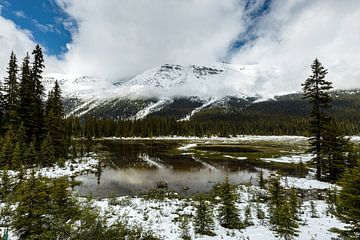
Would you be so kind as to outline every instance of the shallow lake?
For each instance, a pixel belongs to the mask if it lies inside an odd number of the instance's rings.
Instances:
[[[281,163],[273,163],[266,160],[290,156],[301,156],[304,152],[304,144],[274,143],[249,143],[209,141],[151,140],[109,140],[97,142],[98,149],[106,153],[103,167],[99,168],[97,172],[79,176],[75,179],[82,183],[76,189],[80,195],[90,195],[104,197],[112,195],[137,195],[158,187],[160,182],[165,183],[169,189],[174,190],[182,194],[189,194],[209,191],[216,184],[228,176],[231,182],[243,184],[256,184],[259,173],[262,169],[266,178],[274,171],[283,171],[290,175],[299,174],[295,164]]]

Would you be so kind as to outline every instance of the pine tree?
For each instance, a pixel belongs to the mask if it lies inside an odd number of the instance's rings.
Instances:
[[[339,231],[343,239],[360,239],[360,177],[360,160],[358,160],[357,164],[354,168],[346,170],[345,174],[344,174],[339,183],[342,188],[340,189],[338,198],[336,203],[337,215],[340,219],[349,225],[346,230]]]
[[[26,142],[28,143],[32,141],[35,133],[36,127],[36,118],[35,113],[33,110],[35,98],[34,94],[35,92],[35,84],[31,77],[30,58],[29,54],[27,54],[23,61],[21,69],[20,90],[19,89],[20,95],[20,111],[19,109],[21,120],[23,123],[26,133]]]
[[[34,61],[32,66],[31,77],[35,85],[34,100],[32,103],[32,110],[34,114],[35,118],[35,132],[36,140],[39,144],[42,142],[44,135],[44,108],[43,103],[44,91],[44,87],[42,83],[42,75],[44,67],[44,61],[41,46],[37,45],[32,53],[34,56]]]
[[[291,189],[289,201],[289,205],[290,207],[291,213],[295,218],[298,222],[299,221],[301,220],[300,215],[300,211],[301,204],[299,199],[297,190],[293,187]]]
[[[335,119],[333,119],[328,125],[325,132],[323,137],[322,156],[324,157],[323,162],[323,175],[329,180],[334,182],[338,180],[345,170],[348,167],[352,165],[350,157],[349,152],[352,152],[352,146],[349,138],[347,138],[343,132]]]
[[[179,224],[180,232],[180,238],[183,240],[191,240],[190,230],[189,223],[189,217],[184,215],[180,217],[180,226]]]
[[[4,121],[5,109],[4,111],[5,107],[5,102],[3,94],[3,87],[1,81],[0,83],[0,133],[3,133],[4,131]]]
[[[28,181],[25,182],[20,186],[17,194],[18,198],[18,204],[15,211],[11,225],[12,227],[20,238],[21,239],[42,239],[38,237],[46,231],[51,216],[49,216],[48,212],[50,200],[49,193],[49,187],[44,179],[40,179],[36,177],[33,171]]]
[[[34,166],[38,164],[38,154],[35,148],[35,146],[34,142],[31,142],[24,155],[25,164],[30,166]]]
[[[11,187],[12,183],[11,184],[11,179],[8,172],[8,168],[7,167],[2,171],[1,176],[0,193],[0,199],[2,202],[6,202],[6,200],[12,191]]]
[[[17,142],[13,151],[12,160],[12,165],[13,165],[15,169],[20,169],[21,165],[22,167],[23,161],[22,163],[23,159],[24,155],[23,156],[23,151],[21,147],[20,143]]]
[[[335,215],[336,215],[336,205],[338,201],[338,190],[336,186],[334,187],[329,188],[327,192],[326,193],[327,212],[329,215],[329,213]]]
[[[47,234],[53,237],[53,239],[65,239],[71,234],[72,230],[72,226],[79,218],[81,214],[79,205],[75,199],[73,198],[69,189],[70,185],[68,180],[65,177],[53,180],[52,181],[52,188],[50,193],[51,203],[49,210],[50,213],[53,217],[49,225],[50,225],[49,230]]]
[[[43,141],[40,148],[39,157],[39,163],[44,166],[52,166],[56,161],[55,156],[55,152],[51,136],[48,134],[46,138]]]
[[[54,148],[54,154],[55,158],[65,157],[66,149],[65,123],[64,120],[64,112],[63,103],[61,97],[61,91],[57,81],[55,83],[53,90],[49,93],[47,102],[46,106],[46,110],[45,123],[46,129],[51,136]]]
[[[214,223],[212,210],[209,205],[209,204],[205,199],[203,195],[201,195],[199,199],[199,201],[196,207],[196,213],[194,222],[195,232],[195,233],[203,235],[208,235],[213,236],[214,234],[213,229],[214,231]]]
[[[269,199],[270,223],[272,226],[272,230],[275,231],[276,235],[280,237],[284,237],[286,240],[290,240],[297,236],[298,230],[298,224],[299,216],[297,216],[298,210],[298,201],[296,193],[293,189],[289,199],[286,197],[284,189],[281,185],[279,176],[275,176],[270,178],[269,192]]]
[[[13,167],[12,166],[13,152],[15,136],[14,132],[11,128],[6,134],[4,139],[3,142],[0,154],[0,167],[4,167],[5,166],[9,168]]]
[[[4,118],[6,129],[12,128],[15,129],[20,125],[20,117],[19,113],[20,101],[19,89],[18,76],[18,69],[17,60],[13,51],[11,54],[7,72],[8,74],[4,81],[4,89],[5,95],[4,93],[5,110],[4,108],[5,114]]]
[[[283,202],[285,197],[284,194],[284,190],[280,182],[280,177],[276,176],[274,176],[270,178],[269,183],[269,191],[268,189],[269,195],[269,202],[271,206],[271,208],[278,208]]]
[[[307,79],[303,85],[304,99],[308,99],[312,106],[310,117],[310,131],[312,136],[309,140],[311,147],[309,151],[315,155],[313,160],[316,165],[316,175],[319,180],[322,178],[322,170],[323,162],[322,151],[321,151],[323,142],[322,141],[323,136],[327,125],[330,119],[328,115],[325,110],[331,107],[331,97],[329,91],[332,87],[331,82],[326,81],[325,77],[328,72],[321,64],[318,59],[315,59],[311,67],[312,71],[312,75]]]
[[[275,235],[281,238],[283,237],[286,240],[291,240],[298,236],[298,232],[299,225],[297,221],[292,212],[291,207],[288,201],[286,199],[280,207],[275,210],[276,217],[278,221],[277,222],[272,228],[275,232]]]
[[[249,205],[251,204],[247,205],[245,209],[245,213],[244,226],[246,227],[254,225],[254,223],[252,221],[251,209],[251,205]]]
[[[237,197],[233,187],[229,182],[228,177],[226,177],[224,182],[222,183],[220,187],[221,191],[221,205],[219,209],[219,217],[220,223],[223,227],[231,229],[237,229],[242,227],[241,224],[239,216],[239,211],[235,204],[237,200]]]

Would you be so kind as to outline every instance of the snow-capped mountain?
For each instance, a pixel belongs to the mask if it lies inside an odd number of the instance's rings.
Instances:
[[[84,76],[76,76],[52,73],[48,74],[44,77],[44,84],[46,89],[50,90],[54,84],[55,80],[57,80],[62,90],[64,99],[66,103],[67,114],[72,115],[83,116],[88,114],[108,117],[140,119],[145,117],[152,113],[161,111],[168,107],[168,111],[173,111],[178,107],[176,117],[183,120],[189,120],[195,113],[212,106],[226,106],[229,101],[236,99],[242,104],[246,104],[257,99],[258,97],[251,97],[243,93],[242,88],[245,92],[250,88],[246,79],[254,74],[254,69],[251,67],[237,66],[224,63],[219,63],[212,66],[182,65],[176,65],[166,64],[153,68],[125,81],[117,82],[111,82],[103,78]]]
[[[302,97],[302,93],[289,94],[272,98],[263,98],[254,91],[254,80],[259,71],[252,66],[239,66],[224,63],[202,66],[194,65],[174,65],[166,64],[153,68],[126,80],[112,81],[97,77],[64,75],[65,74],[47,74],[44,79],[44,85],[49,91],[53,86],[56,79],[60,84],[65,102],[67,116],[85,116],[89,115],[108,118],[135,119],[141,119],[151,115],[176,117],[179,121],[186,121],[191,119],[196,115],[198,119],[206,119],[212,114],[218,114],[222,112],[243,111],[264,112],[268,114],[278,114],[282,111],[290,112],[295,108],[305,108],[303,104],[299,102]],[[338,90],[331,92],[335,105],[359,108],[357,104],[360,99],[360,89]]]

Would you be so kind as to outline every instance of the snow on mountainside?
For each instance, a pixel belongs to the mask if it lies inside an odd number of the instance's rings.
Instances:
[[[190,98],[195,96],[198,97],[200,106],[187,114],[186,121],[195,113],[200,110],[213,104],[224,104],[226,101],[224,97],[233,96],[237,98],[245,99],[249,96],[246,95],[252,87],[249,80],[253,78],[257,71],[251,66],[239,66],[222,63],[218,63],[210,66],[184,65],[174,65],[166,64],[153,68],[138,75],[126,81],[114,83],[102,78],[85,76],[74,76],[54,73],[48,74],[44,77],[44,84],[47,91],[51,89],[55,81],[58,81],[63,92],[63,96],[65,100],[76,99],[67,110],[67,115],[76,115],[81,116],[85,114],[97,112],[101,107],[101,112],[108,111],[107,108],[114,108],[118,113],[119,105],[124,109],[114,117],[123,118],[123,113],[126,107],[120,102],[125,99],[148,100],[146,103],[141,104],[137,103],[133,108],[139,108],[132,118],[143,118],[152,113],[160,110],[173,102],[171,99],[182,97]],[[209,98],[214,100],[209,102]]]
[[[221,96],[238,94],[241,89],[246,90],[249,86],[247,79],[253,77],[255,71],[252,66],[237,66],[224,63],[219,63],[212,66],[180,65],[173,65],[167,64],[153,68],[138,75],[122,83],[112,83],[104,79],[94,77],[82,76],[75,76],[52,73],[46,75],[44,79],[47,89],[50,89],[56,79],[58,81],[66,97],[93,98],[130,97],[129,93],[137,93],[136,97],[163,97],[162,94],[168,97],[179,96],[187,96],[191,93],[192,96],[198,96],[213,97],[214,95]],[[225,84],[227,88],[217,92],[216,89],[221,89]],[[219,85],[214,85],[218,83],[222,83]]]
[[[93,77],[83,76],[80,77],[76,76],[67,75],[54,73],[46,74],[43,81],[46,90],[50,91],[54,84],[56,79],[61,87],[63,98],[78,98],[82,100],[88,100],[101,98],[103,97],[102,93],[106,91],[113,90],[117,87],[115,85],[103,79]]]

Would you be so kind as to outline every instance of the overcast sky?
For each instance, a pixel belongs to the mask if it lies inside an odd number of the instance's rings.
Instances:
[[[240,65],[251,65],[259,72],[246,79],[262,91],[285,92],[299,90],[301,84],[309,74],[309,67],[314,58],[318,57],[329,71],[328,79],[333,81],[336,88],[349,88],[360,87],[360,0],[202,0],[40,0],[28,1],[18,0],[0,0],[0,71],[3,76],[11,50],[15,51],[20,59],[39,42],[46,51],[47,71],[100,76],[115,81],[133,76],[153,67],[166,63],[193,64],[207,64],[222,61],[226,61]]]

